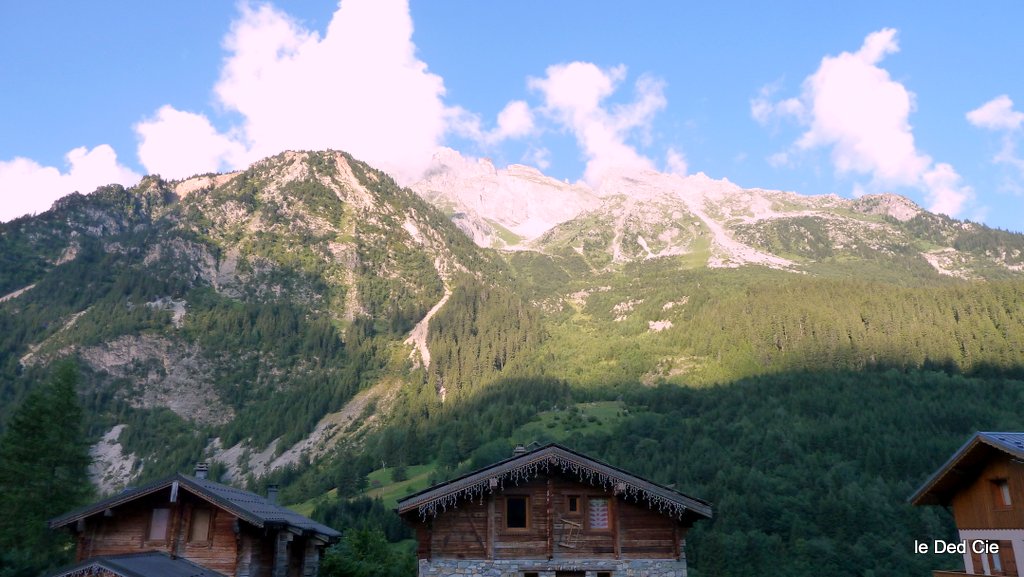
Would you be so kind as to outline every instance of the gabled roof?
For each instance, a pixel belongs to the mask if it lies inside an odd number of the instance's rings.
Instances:
[[[976,471],[996,456],[1005,454],[1017,459],[1024,460],[1024,432],[978,432],[954,453],[909,499],[915,505],[944,505],[949,503],[955,493],[965,484],[973,481]]]
[[[74,577],[95,574],[101,569],[122,577],[225,577],[222,573],[216,572],[183,558],[172,558],[161,552],[147,552],[126,555],[104,556],[92,558],[76,565],[56,572],[50,577]]]
[[[586,456],[560,445],[553,443],[529,452],[515,456],[449,481],[434,486],[399,500],[396,511],[402,516],[416,510],[422,519],[436,516],[441,512],[456,506],[460,500],[482,496],[486,492],[502,491],[506,485],[514,485],[531,480],[541,473],[559,472],[587,484],[596,485],[623,495],[627,498],[639,502],[645,502],[652,508],[677,519],[712,518],[711,505],[705,501],[688,496]]]
[[[235,515],[241,519],[259,528],[281,526],[317,536],[328,541],[334,541],[341,537],[339,532],[282,506],[272,503],[265,497],[246,491],[211,481],[182,474],[177,474],[137,488],[131,488],[101,501],[52,519],[48,522],[51,528],[61,527],[144,496],[164,490],[175,485]]]

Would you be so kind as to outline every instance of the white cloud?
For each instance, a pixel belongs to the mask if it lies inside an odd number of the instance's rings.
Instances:
[[[147,172],[160,174],[163,178],[176,179],[188,177],[195,174],[220,171],[226,168],[234,168],[243,163],[246,151],[240,143],[219,133],[205,116],[177,110],[171,106],[165,105],[159,109],[155,117],[139,123],[134,127],[140,139],[138,147],[139,158]]]
[[[993,159],[993,162],[1006,164],[1016,167],[1024,178],[1024,158],[1019,157],[1017,153],[1017,146],[1024,123],[1024,113],[1013,109],[1013,101],[1006,95],[1001,95],[991,100],[980,107],[967,113],[966,117],[971,124],[977,127],[1001,133],[1002,137],[1002,145],[1000,150]],[[1015,183],[1009,182],[1004,188],[1014,191],[1019,191],[1021,187]]]
[[[961,178],[949,163],[938,163],[922,176],[927,187],[927,197],[930,202],[929,210],[950,215],[960,214],[968,200],[973,197],[972,188],[962,185]]]
[[[515,100],[508,103],[497,116],[497,126],[488,132],[481,127],[482,122],[479,115],[470,112],[459,106],[454,106],[447,108],[445,117],[450,131],[486,147],[493,146],[509,139],[521,138],[532,134],[535,130],[533,111],[525,101]]]
[[[535,147],[531,146],[527,150],[522,159],[524,163],[534,166],[542,171],[547,169],[550,165],[550,151],[544,147]]]
[[[993,99],[976,109],[968,112],[966,116],[970,123],[978,127],[993,130],[1018,130],[1024,123],[1024,113],[1013,110],[1013,102],[1008,95],[1003,94]]]
[[[136,126],[140,141],[139,154],[145,165],[178,176],[220,168],[235,168],[286,149],[341,149],[390,172],[403,183],[420,177],[452,123],[465,116],[443,104],[445,90],[441,77],[427,71],[427,65],[416,57],[412,39],[413,25],[406,0],[342,0],[322,37],[268,4],[241,3],[241,12],[224,41],[227,56],[214,92],[218,103],[226,112],[240,114],[242,122],[229,133],[217,133],[205,116],[163,106],[154,118]],[[508,130],[522,129],[522,119],[513,114],[506,122]],[[182,154],[181,145],[195,138],[195,149]]]
[[[504,109],[497,115],[497,127],[494,138],[498,140],[502,140],[506,138],[516,138],[525,136],[531,133],[534,129],[534,121],[532,112],[526,102],[517,100],[508,103]]]
[[[775,103],[770,99],[779,89],[781,82],[775,82],[761,88],[757,97],[750,101],[752,117],[761,125],[768,125],[771,120],[776,117],[782,118],[787,117],[792,117],[798,120],[803,120],[806,112],[803,104],[798,98],[789,98]]]
[[[874,189],[905,186],[921,189],[931,202],[930,209],[956,216],[973,196],[970,187],[960,185],[960,178],[950,164],[935,164],[930,156],[917,150],[909,117],[914,108],[914,95],[878,65],[885,56],[899,51],[895,29],[885,29],[868,35],[859,51],[824,57],[817,71],[804,80],[801,97],[773,103],[768,100],[769,92],[763,88],[758,99],[752,101],[751,112],[755,120],[764,124],[773,116],[791,118],[808,128],[793,146],[793,152],[823,148],[830,149],[833,166],[838,174],[865,174],[871,176],[870,187]],[[772,155],[773,164],[779,165],[790,156]]]
[[[597,183],[603,173],[612,168],[653,168],[653,162],[624,141],[633,133],[639,131],[643,137],[649,129],[654,115],[666,105],[661,81],[649,76],[641,76],[635,85],[636,97],[631,103],[613,105],[610,110],[601,103],[612,95],[626,76],[626,67],[620,66],[604,70],[591,63],[573,62],[547,67],[545,78],[529,78],[528,86],[541,93],[544,99],[543,111],[556,122],[573,133],[587,161],[583,179],[592,184]]]
[[[66,173],[55,167],[44,166],[27,158],[17,157],[9,161],[0,161],[0,221],[6,221],[26,214],[44,212],[59,198],[76,191],[88,194],[100,186],[115,183],[131,186],[140,180],[140,175],[118,163],[115,151],[109,145],[101,144],[90,150],[85,147],[74,148],[65,155],[68,169]]]
[[[665,164],[667,173],[674,174],[680,176],[686,176],[688,172],[688,164],[684,154],[670,147],[666,153],[666,160]]]

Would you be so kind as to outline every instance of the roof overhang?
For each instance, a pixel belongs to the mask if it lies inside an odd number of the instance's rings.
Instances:
[[[1005,455],[1024,461],[1024,435],[1017,433],[978,432],[961,446],[908,500],[914,505],[948,505],[954,495],[961,487],[974,479],[979,469],[996,456]]]
[[[299,535],[315,537],[322,541],[333,543],[340,539],[340,533],[330,528],[302,517],[302,527],[295,525],[293,519],[266,517],[245,508],[245,503],[237,503],[222,494],[227,487],[180,474],[176,474],[170,477],[159,480],[135,489],[131,489],[79,509],[49,520],[49,527],[58,528],[67,526],[94,515],[99,514],[138,499],[170,489],[170,502],[175,502],[182,490],[234,515],[239,519],[257,528],[278,528],[292,531]],[[236,491],[249,500],[260,498],[256,495],[246,492]]]
[[[455,506],[462,500],[482,497],[486,493],[495,493],[535,478],[541,474],[560,473],[585,483],[598,486],[637,502],[644,502],[662,514],[681,520],[685,518],[712,518],[712,509],[709,503],[683,494],[634,475],[615,467],[590,458],[557,444],[550,444],[534,451],[510,458],[479,470],[408,496],[398,501],[397,512],[404,516],[415,512],[424,520]]]

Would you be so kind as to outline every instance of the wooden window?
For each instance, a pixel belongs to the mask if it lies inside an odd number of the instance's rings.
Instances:
[[[203,508],[197,508],[192,511],[191,521],[189,535],[189,542],[206,542],[210,541],[210,533],[212,517],[212,510]]]
[[[152,512],[148,534],[148,540],[155,541],[163,541],[167,539],[168,523],[170,516],[170,509],[166,508],[154,508]]]
[[[994,575],[1003,575],[1003,566],[1000,551],[996,551],[988,554],[989,556],[989,564],[992,570]]]
[[[522,577],[539,577],[539,573],[537,572],[524,572]]]
[[[597,577],[611,577],[613,573],[609,572],[598,572],[597,575]]]
[[[1003,509],[1012,508],[1012,499],[1009,485],[1007,479],[997,479],[992,481],[993,485],[992,486],[994,497],[994,502],[997,508]]]
[[[610,528],[610,517],[609,500],[606,498],[590,498],[588,501],[588,527],[591,529],[606,529]]]
[[[505,523],[506,528],[511,529],[526,529],[529,525],[529,498],[525,496],[506,496]]]
[[[568,496],[568,512],[572,514],[579,514],[579,496]]]

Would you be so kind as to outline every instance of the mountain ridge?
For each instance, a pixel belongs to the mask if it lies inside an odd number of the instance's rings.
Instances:
[[[956,245],[957,238],[986,227],[929,213],[907,198],[887,192],[848,200],[832,194],[810,196],[758,188],[744,189],[726,179],[716,180],[701,173],[683,177],[649,170],[609,171],[596,186],[559,182],[533,169],[523,170],[516,165],[497,170],[489,160],[471,160],[448,148],[437,155],[428,176],[410,188],[452,215],[453,220],[480,246],[516,250],[534,250],[554,255],[568,248],[587,259],[593,269],[639,259],[707,252],[704,262],[709,267],[731,267],[754,264],[798,272],[814,272],[807,262],[827,257],[863,257],[871,251],[911,256],[941,275],[963,278],[987,278],[996,270],[1018,273],[1024,263],[1024,246],[1017,242],[1007,251],[972,252]],[[926,228],[942,228],[941,233],[924,236],[914,229],[914,219],[927,220]],[[803,238],[779,238],[779,226],[798,229]],[[536,217],[537,213],[552,206],[557,209]],[[822,247],[834,254],[819,254]]]
[[[970,322],[955,330],[973,337],[954,343],[937,328],[927,353],[889,352],[896,341],[848,313],[805,308],[830,306],[822,290],[855,297],[845,278],[891,294],[862,309],[894,326],[924,320],[945,328],[947,309],[901,318],[886,310],[923,294],[940,294],[943,306],[957,297],[955,282],[1022,278],[1024,237],[930,214],[895,194],[846,199],[739,187],[710,177],[627,172],[610,174],[596,191],[556,181],[529,167],[500,168],[450,154],[446,161],[468,171],[433,175],[434,203],[345,153],[288,151],[232,173],[200,175],[170,183],[152,175],[131,189],[113,186],[62,198],[47,213],[0,224],[4,263],[0,280],[0,367],[8,381],[0,396],[14,402],[55,359],[74,355],[87,372],[93,405],[97,484],[107,489],[202,453],[236,479],[330,458],[336,444],[355,442],[387,426],[390,411],[414,398],[435,410],[502,378],[550,374],[584,384],[612,378],[649,386],[662,382],[698,384],[817,363],[842,351],[804,352],[823,334],[838,348],[835,331],[842,326],[869,357],[919,365],[960,346],[957,363],[967,368],[1012,348],[1012,338],[983,330],[985,319],[959,313]],[[481,246],[498,238],[463,234],[474,218],[479,230],[506,230],[518,240],[505,251]],[[768,313],[782,302],[803,314],[774,313],[774,329],[736,313],[743,306]],[[1004,307],[1004,286],[968,289],[966,294]],[[182,446],[172,452],[159,445],[145,428],[171,430]],[[502,212],[514,194],[526,190],[515,212]],[[788,288],[774,294],[761,288],[762,282]],[[740,336],[751,341],[743,350],[731,348]],[[484,182],[484,189],[460,188],[463,182]],[[715,325],[729,334],[701,337]],[[536,208],[560,192],[566,200]],[[459,211],[451,199],[478,204]]]

